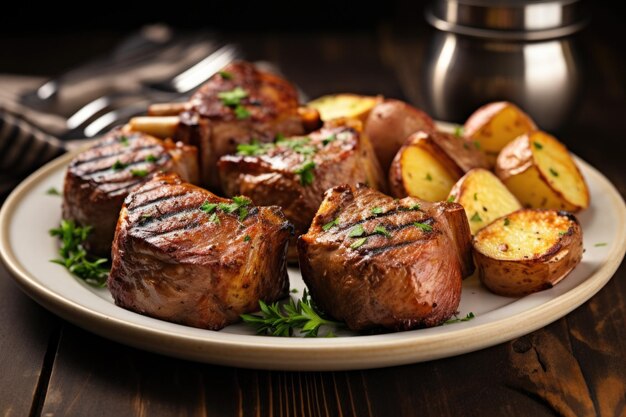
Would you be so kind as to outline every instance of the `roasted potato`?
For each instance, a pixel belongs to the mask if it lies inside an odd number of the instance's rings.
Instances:
[[[395,156],[389,171],[389,183],[391,194],[396,197],[403,197],[410,196],[433,202],[445,200],[453,186],[463,174],[461,168],[438,146],[430,133],[419,132],[410,136]]]
[[[477,168],[483,168],[488,169],[490,165],[484,152],[479,149],[471,142],[464,137],[459,135],[438,131],[436,132],[431,132],[430,136],[435,143],[452,159],[463,172],[467,172],[472,169]]]
[[[308,103],[307,106],[316,109],[319,113],[323,121],[327,121],[339,118],[355,118],[364,122],[368,119],[369,114],[374,107],[383,100],[381,96],[366,96],[345,93],[343,94],[338,94],[322,96]]]
[[[496,174],[525,207],[540,208],[551,208],[575,212],[588,207],[589,203],[589,192],[584,179],[565,146],[549,134],[540,131],[536,131],[519,137],[505,147],[498,157],[496,167]]]
[[[404,102],[398,100],[388,99],[373,108],[365,124],[365,133],[370,139],[373,145],[381,166],[386,173],[394,157],[409,135],[419,131],[423,131],[430,132],[435,131],[435,125],[431,117],[422,111]]]
[[[516,198],[494,174],[484,169],[478,168],[469,171],[455,184],[449,194],[448,201],[457,202],[464,207],[469,222],[471,233],[474,234],[479,230],[489,224],[495,219],[515,211],[523,208]]]
[[[493,102],[481,107],[477,110],[469,117],[464,126],[464,134],[469,140],[476,141],[485,152],[492,167],[495,163],[497,157],[500,151],[510,142],[521,135],[527,133],[536,129],[535,124],[529,116],[512,103],[506,102]]]
[[[480,280],[489,290],[499,295],[517,297],[550,288],[566,277],[580,262],[583,255],[582,230],[576,218],[570,213],[553,210],[521,209],[498,219],[479,231],[473,238],[474,256]]]

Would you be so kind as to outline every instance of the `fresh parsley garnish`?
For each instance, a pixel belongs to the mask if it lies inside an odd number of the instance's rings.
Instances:
[[[375,227],[374,232],[375,234],[379,234],[384,236],[388,238],[391,238],[391,235],[384,226],[380,225],[379,225]]]
[[[112,166],[110,167],[115,171],[119,171],[124,169],[129,165],[122,163],[120,160],[116,160]]]
[[[131,169],[131,172],[132,176],[141,178],[146,177],[149,173],[149,171],[144,169]]]
[[[443,323],[445,325],[461,322],[464,322],[469,321],[475,318],[476,317],[474,313],[473,312],[469,312],[465,317],[461,317],[461,318],[455,315],[455,319],[450,319]]]
[[[217,212],[215,212],[209,217],[209,221],[216,224],[221,224],[220,220],[218,216]]]
[[[262,155],[268,152],[274,145],[270,143],[262,143],[257,139],[252,139],[250,143],[246,144],[238,144],[236,149],[238,155],[249,156],[255,156]]]
[[[55,187],[50,187],[46,192],[47,195],[60,196],[61,196],[61,192]]]
[[[419,203],[416,203],[408,207],[399,207],[399,210],[402,211],[418,211],[422,208],[421,207]]]
[[[322,144],[325,146],[332,142],[336,140],[337,136],[335,134],[331,134],[331,135],[323,139],[322,140]]]
[[[151,154],[150,154],[146,156],[145,161],[149,163],[153,163],[157,161],[157,157],[155,155]]]
[[[473,216],[469,219],[473,222],[481,222],[482,220],[482,219],[478,213],[479,212],[475,212]]]
[[[536,149],[539,150],[543,149],[543,145],[540,143],[536,141],[534,141],[533,144]]]
[[[96,257],[89,255],[84,247],[84,243],[91,232],[92,226],[79,226],[72,220],[62,220],[58,228],[54,228],[49,231],[50,235],[57,237],[61,240],[62,245],[59,251],[60,258],[50,261],[66,267],[70,273],[84,280],[91,285],[102,287],[106,284],[106,280],[109,274],[108,259]]]
[[[419,228],[423,230],[424,231],[429,232],[433,230],[432,226],[429,225],[425,223],[417,222],[413,222],[414,226]]]
[[[456,198],[456,195],[454,194],[452,194],[448,197],[447,202],[454,202]]]
[[[362,225],[360,224],[352,228],[348,234],[348,237],[358,237],[362,236],[365,232],[365,231]]]
[[[481,149],[481,145],[479,141],[475,141],[473,142],[475,147],[475,148],[479,150]]]
[[[293,336],[296,331],[300,332],[306,337],[316,337],[321,336],[320,331],[323,326],[336,327],[342,326],[341,323],[330,320],[323,315],[314,304],[310,297],[309,293],[305,289],[301,300],[295,301],[291,297],[288,303],[282,305],[277,302],[268,305],[263,300],[259,300],[260,314],[245,314],[241,315],[243,322],[254,327],[256,330],[257,334],[286,337]],[[322,336],[330,337],[334,336],[331,330]]]
[[[248,97],[248,93],[244,89],[237,85],[233,90],[225,91],[218,93],[218,97],[222,102],[225,106],[234,107],[240,105],[241,100]]]
[[[456,125],[454,128],[454,135],[458,137],[463,137],[464,135],[464,127],[461,125]]]
[[[559,173],[551,167],[549,169],[550,174],[555,177],[558,177],[559,175]]]
[[[314,179],[314,175],[313,171],[317,165],[312,161],[308,161],[303,163],[303,164],[293,172],[300,177],[300,181],[301,185],[305,186],[313,184]]]
[[[223,79],[227,80],[231,80],[233,77],[232,73],[231,73],[227,71],[219,71],[219,74]]]
[[[119,142],[125,146],[129,146],[129,141],[127,136],[123,135],[119,137]]]
[[[363,237],[354,241],[350,246],[351,249],[356,249],[366,243],[367,239],[367,237]]]
[[[375,215],[378,215],[383,213],[383,211],[382,207],[375,207],[371,209],[371,213]]]
[[[294,288],[289,291],[292,293],[298,293],[298,289],[296,288]]]
[[[335,219],[323,225],[322,228],[325,231],[327,231],[331,229],[331,228],[339,225],[339,218],[335,218]]]
[[[243,239],[244,242],[249,242],[251,239],[252,238],[248,235],[245,235]]]
[[[427,173],[425,177],[426,180],[431,181],[432,181],[433,178],[432,177],[430,173]]]
[[[509,226],[510,222],[510,219],[508,218],[504,218],[504,226]]]
[[[209,220],[219,224],[216,209],[228,214],[237,214],[239,221],[244,221],[249,212],[247,207],[251,204],[251,200],[243,196],[235,196],[232,203],[213,203],[205,202],[200,206],[200,210],[208,214],[212,214]]]
[[[241,105],[237,105],[234,109],[234,111],[235,115],[238,120],[241,120],[249,118],[251,114],[247,108]]]
[[[208,214],[210,214],[217,208],[217,204],[213,203],[205,202],[201,205],[200,210]]]
[[[474,202],[475,201],[479,200],[477,198],[477,193],[476,191],[473,195]]]
[[[605,242],[602,242],[594,244],[594,247],[603,247],[609,245]]]

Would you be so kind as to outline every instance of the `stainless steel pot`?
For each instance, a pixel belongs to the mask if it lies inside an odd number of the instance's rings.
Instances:
[[[587,22],[581,2],[576,0],[526,1],[503,0],[499,1],[479,0],[435,0],[426,11],[426,18],[437,30],[428,51],[422,84],[426,101],[426,110],[437,119],[462,122],[478,107],[490,101],[506,100],[514,102],[530,114],[540,127],[546,130],[556,130],[566,122],[576,104],[582,85],[582,66],[575,35]]]

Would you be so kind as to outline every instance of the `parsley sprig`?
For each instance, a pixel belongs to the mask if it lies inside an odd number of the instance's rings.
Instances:
[[[330,320],[324,316],[314,304],[310,297],[309,293],[305,289],[301,300],[295,301],[291,297],[288,303],[280,305],[279,301],[268,305],[263,300],[259,300],[260,314],[245,314],[241,315],[243,322],[256,328],[257,334],[287,337],[292,336],[297,332],[301,333],[306,337],[316,337],[320,336],[320,330],[323,326],[338,327],[343,325],[341,323]],[[331,329],[323,336],[330,337],[335,337]]]
[[[250,117],[250,112],[242,105],[241,101],[248,97],[248,92],[239,86],[236,86],[233,90],[225,91],[218,93],[218,97],[222,102],[226,106],[232,108],[235,114],[236,118],[241,120]]]
[[[62,220],[58,228],[54,228],[49,231],[50,235],[57,237],[61,240],[62,245],[59,251],[60,258],[50,261],[65,267],[74,275],[84,280],[91,285],[102,287],[106,285],[106,280],[109,273],[108,263],[109,259],[95,257],[88,254],[84,247],[84,243],[88,236],[92,230],[91,226],[82,227],[77,225],[71,220]]]
[[[234,196],[231,203],[210,203],[207,201],[202,204],[199,209],[207,214],[211,215],[209,220],[214,223],[220,224],[216,209],[228,214],[237,214],[239,221],[244,221],[249,212],[248,207],[251,203],[251,200],[243,196]]]
[[[476,317],[474,313],[473,312],[469,312],[465,317],[459,317],[455,314],[453,319],[450,319],[444,322],[443,325],[453,324],[456,323],[469,321],[475,318]]]

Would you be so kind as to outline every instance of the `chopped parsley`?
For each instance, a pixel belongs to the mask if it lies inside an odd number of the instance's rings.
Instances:
[[[535,148],[535,149],[539,150],[543,149],[543,145],[540,143],[536,141],[534,141],[533,144]]]
[[[424,231],[429,232],[433,230],[432,226],[429,225],[425,223],[418,222],[414,222],[414,226],[423,230]]]
[[[456,195],[454,194],[452,194],[448,197],[447,202],[454,202],[456,198]]]
[[[157,161],[156,155],[150,154],[146,156],[145,161],[149,163],[153,163]]]
[[[210,214],[217,208],[217,204],[214,203],[204,202],[200,208],[200,210],[208,214]]]
[[[297,288],[294,288],[290,290],[291,293],[295,293],[294,294],[299,292]]]
[[[119,171],[125,169],[128,165],[123,163],[119,160],[116,160],[114,164],[110,167],[115,171]]]
[[[475,201],[479,200],[477,198],[477,193],[476,191],[473,195],[474,202]]]
[[[223,79],[227,80],[231,80],[233,77],[232,73],[231,73],[227,71],[219,71],[219,74]]]
[[[421,207],[419,203],[416,203],[408,207],[399,207],[398,210],[403,211],[418,211],[422,208]]]
[[[234,111],[235,115],[238,120],[241,120],[249,118],[251,114],[247,109],[247,108],[241,105],[237,105],[234,109]]]
[[[119,137],[119,142],[125,146],[129,146],[129,141],[127,136],[123,135]]]
[[[56,188],[54,187],[50,187],[46,192],[47,195],[60,196],[62,196],[61,195],[60,191]]]
[[[268,152],[274,145],[270,143],[261,143],[257,138],[253,138],[250,143],[244,144],[238,144],[236,149],[238,155],[249,156],[255,156],[262,155]]]
[[[594,247],[603,247],[609,245],[605,242],[602,242],[594,244]]]
[[[481,222],[482,220],[482,219],[478,213],[479,212],[475,212],[473,216],[469,219],[473,222]]]
[[[559,175],[559,173],[551,167],[549,169],[550,174],[555,177],[558,177]]]
[[[371,209],[371,213],[375,215],[378,215],[383,213],[383,211],[382,207],[375,207]]]
[[[374,230],[374,234],[379,234],[384,236],[388,238],[391,238],[391,235],[384,226],[380,225],[377,225]]]
[[[432,177],[430,173],[427,173],[425,177],[426,180],[431,181],[432,181],[433,178]]]
[[[231,107],[235,107],[241,104],[241,100],[248,97],[248,93],[244,89],[237,85],[233,90],[225,91],[218,93],[218,97],[222,102],[226,106]]]
[[[360,224],[352,228],[348,234],[348,237],[358,237],[362,236],[365,232],[365,231],[362,225]]]
[[[275,138],[275,142],[277,143],[281,142],[285,140],[285,136],[281,133],[280,132],[276,134]]]
[[[216,211],[210,216],[209,221],[211,222],[219,225],[221,223]]]
[[[459,318],[456,314],[454,319],[450,319],[443,323],[445,325],[461,322],[464,322],[469,321],[475,318],[476,317],[474,313],[473,312],[469,312],[465,317]]]
[[[479,141],[475,141],[473,142],[475,147],[475,148],[479,150],[481,149],[481,145]]]
[[[212,214],[209,220],[219,224],[219,221],[216,209],[228,214],[238,214],[239,221],[244,221],[249,212],[247,206],[251,204],[251,200],[242,196],[235,196],[232,203],[214,203],[204,202],[199,209],[207,214]]]
[[[458,137],[463,137],[464,135],[464,127],[461,125],[456,125],[454,128],[454,135]]]
[[[323,231],[327,231],[331,229],[331,228],[339,225],[339,218],[335,218],[335,219],[329,222],[322,226]]]
[[[131,169],[131,172],[132,176],[141,178],[146,177],[149,173],[147,170],[143,169]]]
[[[314,175],[313,171],[317,165],[312,161],[308,161],[303,163],[303,164],[293,172],[300,177],[300,181],[301,185],[305,186],[313,184],[314,179]]]
[[[353,242],[350,246],[351,249],[356,249],[366,243],[367,239],[367,237],[362,237]]]
[[[243,239],[244,242],[249,242],[251,239],[252,238],[248,235],[245,235]]]
[[[331,134],[331,135],[323,139],[322,140],[322,144],[325,146],[334,141],[338,138],[337,137],[335,134]]]
[[[504,218],[504,226],[509,226],[510,222],[509,218]]]

